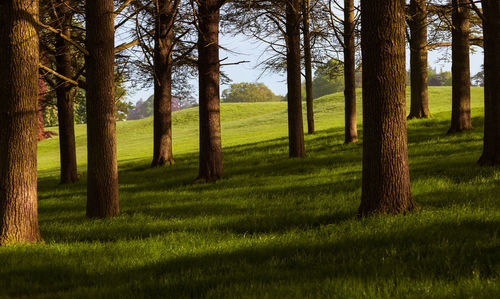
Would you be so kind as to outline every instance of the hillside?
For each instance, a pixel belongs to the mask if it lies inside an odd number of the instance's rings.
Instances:
[[[267,102],[265,103],[226,103],[221,105],[222,135],[223,146],[228,147],[287,137],[287,106],[285,102]],[[118,161],[128,161],[152,158],[153,120],[151,116],[145,119],[117,123],[118,145]],[[198,108],[191,108],[173,113],[174,158],[181,154],[198,152]],[[315,99],[315,118],[317,131],[340,130],[344,121],[344,113],[343,92]],[[59,147],[57,137],[39,143],[39,169],[43,177],[49,170],[52,175],[58,172],[57,166],[59,157],[58,152]],[[451,87],[431,87],[429,91],[430,103],[430,110],[432,114],[444,119],[448,117],[444,112],[451,111]],[[86,160],[86,125],[76,125],[76,131],[78,163],[85,166]],[[473,116],[482,115],[483,102],[482,97],[482,88],[472,87],[472,110]],[[362,115],[361,92],[358,90],[358,124],[362,124]],[[304,129],[306,124],[305,103],[303,107],[304,117]],[[57,127],[48,129],[57,132]],[[411,128],[413,122],[408,124]],[[287,152],[287,147],[282,149]],[[85,170],[82,166],[80,170]]]
[[[288,159],[286,103],[224,104],[222,108],[225,179],[213,184],[201,185],[189,184],[197,176],[197,111],[193,109],[174,112],[174,153],[177,163],[171,168],[149,169],[152,146],[152,119],[118,123],[118,146],[120,165],[120,216],[109,220],[90,220],[85,217],[86,184],[85,176],[74,186],[58,185],[57,139],[40,142],[39,208],[40,228],[45,244],[0,248],[0,297],[75,298],[336,298],[496,298],[500,292],[500,170],[476,166],[482,143],[482,89],[473,89],[473,131],[453,136],[445,136],[449,124],[451,88],[442,87],[429,90],[432,119],[412,121],[409,125],[409,156],[413,196],[419,207],[416,212],[397,216],[378,216],[360,220],[355,217],[361,193],[361,144],[343,145],[343,113],[342,94],[327,96],[316,100],[317,135],[306,136],[307,159]],[[76,126],[80,172],[85,172],[85,126]]]

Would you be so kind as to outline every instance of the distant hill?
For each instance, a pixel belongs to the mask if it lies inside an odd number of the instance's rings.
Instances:
[[[154,94],[145,101],[140,100],[136,104],[135,109],[131,110],[127,116],[127,120],[137,120],[149,117],[153,115],[154,109]],[[174,97],[172,99],[172,111],[178,111],[187,107],[182,107],[181,102],[178,98]],[[192,105],[188,107],[192,107]]]

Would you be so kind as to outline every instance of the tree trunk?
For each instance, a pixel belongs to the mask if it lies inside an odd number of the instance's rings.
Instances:
[[[484,41],[484,80],[485,86],[484,90],[485,96],[485,117],[483,153],[478,162],[480,165],[489,166],[500,165],[500,56],[497,54],[500,53],[500,0],[491,1],[483,0],[482,5],[484,19],[483,23]]]
[[[0,83],[0,93],[2,97],[0,104],[0,245],[37,242],[41,240],[39,232],[37,208],[37,138],[38,118],[37,114],[39,45],[38,36],[35,20],[38,20],[38,1],[27,0],[0,1]]]
[[[363,81],[363,163],[361,204],[358,212],[361,217],[376,213],[398,214],[415,209],[415,204],[411,197],[408,161],[405,89],[405,0],[361,0],[362,29]]]
[[[310,31],[310,0],[303,0],[302,10],[302,15],[304,46],[304,55],[305,71],[306,93],[307,120],[308,126],[308,134],[315,134],[314,119],[314,112],[312,90],[312,65]]]
[[[59,181],[63,184],[70,184],[78,181],[75,139],[74,124],[74,114],[73,110],[74,98],[73,85],[63,80],[57,79],[56,92],[58,113],[59,129],[61,177]],[[57,72],[69,78],[74,77],[71,61],[70,43],[57,35],[55,44],[56,52],[56,66]],[[56,7],[56,15],[53,17],[58,18],[58,24],[62,34],[70,36],[72,13],[70,9],[70,4],[68,0],[62,0]]]
[[[409,16],[408,21],[410,32],[410,37],[409,41],[410,47],[410,61],[411,83],[411,107],[408,119],[418,119],[430,117],[430,114],[428,104],[428,64],[427,41],[427,11],[426,0],[411,0],[409,10]]]
[[[453,25],[452,32],[452,111],[451,126],[448,132],[450,134],[472,129],[471,120],[470,93],[470,74],[469,51],[469,25],[470,27],[468,0],[452,0],[453,7],[452,18]]]
[[[223,174],[221,134],[220,115],[219,80],[220,73],[219,50],[218,33],[219,35],[219,8],[216,0],[199,1],[198,22],[198,50],[199,56],[198,60],[199,80],[199,106],[200,136],[200,144],[199,175],[195,182],[211,182],[222,178]]]
[[[357,130],[356,99],[355,56],[355,25],[354,4],[354,0],[345,0],[344,3],[344,73],[345,87],[344,91],[345,99],[345,144],[353,143],[358,141]]]
[[[300,68],[301,64],[300,45],[300,31],[299,27],[300,21],[300,4],[299,0],[286,1],[286,30],[287,52],[287,71],[288,105],[289,148],[289,157],[305,157],[305,151],[303,125],[301,95],[301,73]]]
[[[114,94],[114,23],[113,0],[89,0],[85,2],[87,31],[86,40],[87,48],[90,54],[87,58],[87,67],[86,71],[87,85],[86,93],[87,99],[88,171],[87,194],[87,216],[93,218],[105,218],[119,215],[118,188],[118,176],[116,146],[116,128]]]
[[[170,0],[164,0],[157,2],[159,3],[155,39],[154,62],[154,75],[155,79],[154,88],[154,149],[153,160],[151,166],[156,167],[174,164],[172,149],[172,85],[172,53],[174,34],[173,29],[174,15],[173,6]]]

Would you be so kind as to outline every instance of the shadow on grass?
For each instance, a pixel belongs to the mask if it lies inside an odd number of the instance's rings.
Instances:
[[[292,297],[314,296],[316,291],[337,290],[332,296],[340,294],[340,286],[350,285],[355,289],[346,291],[343,297],[354,294],[349,292],[362,288],[367,294],[380,292],[384,289],[393,294],[412,294],[420,296],[423,287],[434,289],[442,285],[451,284],[451,288],[445,288],[449,296],[456,295],[454,288],[464,287],[470,294],[484,294],[485,289],[498,290],[498,285],[489,282],[498,280],[500,272],[500,245],[497,237],[495,243],[489,240],[500,232],[500,221],[465,220],[459,223],[447,221],[409,228],[394,227],[368,234],[348,235],[341,234],[321,240],[304,237],[282,243],[272,242],[237,248],[218,247],[208,250],[203,254],[196,253],[179,256],[168,254],[144,264],[123,263],[117,268],[109,268],[84,263],[77,265],[86,254],[107,255],[114,259],[131,260],[143,254],[137,244],[113,252],[115,248],[72,249],[61,258],[50,249],[37,252],[39,262],[34,265],[20,263],[18,268],[0,271],[0,286],[5,294],[13,296],[28,296],[36,293],[41,294],[65,296],[76,295],[80,292],[89,295],[89,290],[98,289],[101,295],[110,292],[116,297],[129,297],[133,294],[149,297],[195,297],[228,296],[235,297],[252,295],[257,297],[292,292]],[[23,258],[25,252],[3,251],[0,258],[5,263],[14,263]],[[483,283],[483,291],[461,285],[462,280],[473,278]],[[20,282],[30,281],[31,289],[20,287]],[[294,293],[293,289],[307,294]]]

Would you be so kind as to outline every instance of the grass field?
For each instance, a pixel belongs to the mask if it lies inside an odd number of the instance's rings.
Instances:
[[[412,121],[408,125],[410,165],[413,195],[420,208],[416,212],[402,216],[379,216],[360,220],[355,217],[360,198],[361,178],[361,144],[343,146],[343,94],[334,94],[315,101],[317,134],[306,137],[307,159],[288,159],[286,103],[224,104],[222,108],[225,179],[213,184],[195,185],[189,184],[197,175],[197,111],[192,109],[174,113],[174,151],[176,166],[149,170],[152,151],[152,119],[118,123],[118,149],[120,172],[120,200],[121,216],[110,220],[89,220],[85,218],[86,168],[85,126],[77,126],[77,146],[81,180],[74,186],[58,185],[58,139],[44,141],[39,144],[39,215],[43,244],[0,248],[0,297],[140,298],[144,297],[307,298],[499,298],[500,291],[500,169],[478,167],[475,163],[480,156],[482,143],[482,89],[473,88],[473,131],[447,137],[451,102],[451,89],[447,87],[430,88],[430,107],[433,119]]]

